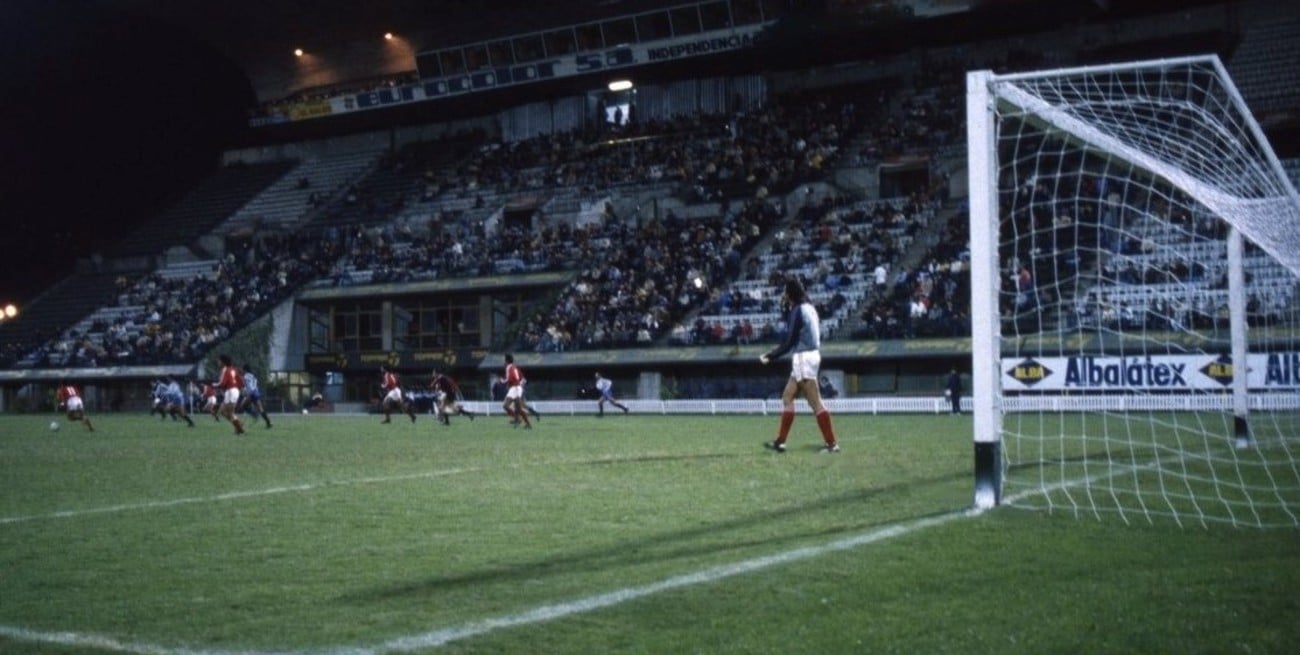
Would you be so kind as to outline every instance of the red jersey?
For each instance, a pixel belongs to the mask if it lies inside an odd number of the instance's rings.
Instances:
[[[216,387],[210,384],[204,384],[203,387],[202,396],[205,398],[216,397]]]
[[[436,390],[444,393],[451,397],[455,397],[458,392],[458,388],[454,380],[445,375],[438,375],[430,382],[430,387]]]
[[[227,366],[222,368],[217,385],[221,390],[228,390],[234,388],[243,388],[243,378],[242,374],[238,368],[234,366]]]
[[[399,379],[398,375],[390,371],[386,371],[383,375],[382,387],[387,391],[391,391],[399,387]]]
[[[58,403],[61,405],[65,404],[71,398],[79,397],[79,393],[75,386],[68,385],[58,387],[57,394]]]
[[[513,387],[518,386],[522,383],[523,377],[522,373],[518,366],[512,363],[506,365],[505,372],[505,381],[509,387]]]

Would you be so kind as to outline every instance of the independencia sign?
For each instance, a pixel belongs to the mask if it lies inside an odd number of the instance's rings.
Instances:
[[[378,89],[321,100],[292,104],[279,109],[277,115],[256,119],[255,124],[270,124],[296,121],[438,99],[511,86],[693,57],[717,54],[749,47],[768,23],[760,23],[722,30],[717,30],[684,37],[620,46],[598,51],[585,52],[528,63],[482,70],[450,76],[426,79],[414,84]]]

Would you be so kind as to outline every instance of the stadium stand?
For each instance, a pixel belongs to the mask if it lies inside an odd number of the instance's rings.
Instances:
[[[221,236],[244,233],[250,234],[262,230],[292,230],[309,218],[313,212],[326,205],[352,185],[357,179],[376,165],[382,155],[380,151],[358,150],[302,162],[282,176],[217,227],[214,233]]]
[[[134,276],[80,275],[52,289],[29,309],[20,334],[5,325],[7,361],[32,366],[111,361],[148,362],[194,361],[221,339],[301,289],[557,271],[573,273],[572,282],[549,290],[535,311],[493,331],[491,348],[538,352],[752,343],[780,338],[779,285],[785,275],[802,277],[822,312],[823,338],[832,341],[969,335],[966,215],[959,181],[964,175],[963,70],[978,64],[1004,70],[1044,64],[1036,45],[1058,38],[1047,34],[1016,43],[935,49],[915,61],[885,62],[883,77],[809,89],[794,84],[758,105],[732,114],[688,113],[615,127],[583,127],[512,140],[467,130],[386,152],[362,149],[323,157],[226,167],[106,255],[166,259],[167,265]],[[1049,303],[1079,307],[1072,328],[1128,312],[1143,316],[1142,303],[1160,284],[1146,273],[1161,270],[1160,248],[1198,248],[1207,237],[1152,233],[1157,253],[1119,252],[1069,264],[1095,273],[1079,298],[1060,293],[1031,305],[1034,313]],[[1291,92],[1275,84],[1282,61],[1293,61],[1298,20],[1249,24],[1231,64],[1250,100],[1292,107]],[[751,397],[769,392],[740,376],[704,383],[683,377],[677,391],[684,397]],[[1106,30],[1087,28],[1052,53],[1051,65],[1067,65],[1113,45]],[[1251,287],[1260,316],[1295,296],[1274,271],[1256,266]],[[1202,290],[1189,304],[1188,321],[1199,310],[1211,316],[1225,292],[1214,287],[1219,264],[1207,257]],[[195,244],[203,236],[223,252],[195,251],[198,261],[162,256],[171,246]],[[893,375],[863,380],[864,388],[897,389]],[[816,185],[821,197],[806,205],[798,195]],[[1200,23],[1187,29],[1194,35],[1218,34]],[[892,169],[914,174],[922,182],[886,175]],[[847,169],[871,180],[850,185]],[[1143,38],[1143,47],[1162,47],[1160,38]],[[1300,164],[1292,159],[1287,168],[1296,178]],[[1135,282],[1127,270],[1145,271]]]
[[[146,221],[105,252],[105,257],[155,256],[172,246],[191,244],[197,236],[208,233],[294,167],[296,163],[290,160],[270,163],[237,164],[224,167],[187,194],[169,209]]]
[[[1279,110],[1294,110],[1300,107],[1300,94],[1291,82],[1300,59],[1300,17],[1291,16],[1276,20],[1252,21],[1244,31],[1242,40],[1227,66],[1232,77],[1248,103],[1256,113],[1266,114]]]

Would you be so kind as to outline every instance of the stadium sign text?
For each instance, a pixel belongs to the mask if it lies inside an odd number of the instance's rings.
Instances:
[[[715,54],[749,47],[767,24],[759,23],[683,37],[618,46],[598,51],[583,52],[525,64],[506,66],[441,77],[424,79],[417,83],[376,89],[320,100],[290,103],[270,115],[253,119],[252,125],[268,125],[447,98],[522,84],[545,81],[691,57]]]
[[[1187,387],[1187,382],[1183,375],[1187,364],[1173,363],[1154,363],[1151,357],[1130,359],[1114,362],[1098,363],[1101,358],[1089,357],[1071,357],[1065,373],[1065,387],[1071,388],[1106,387],[1115,388],[1124,386],[1164,388],[1171,387]]]
[[[1002,388],[1007,391],[1078,391],[1223,390],[1230,387],[1234,378],[1241,370],[1227,354],[1174,355],[1175,354],[1126,357],[1100,356],[1037,357],[1031,359],[1003,358]],[[1245,369],[1247,388],[1254,390],[1300,390],[1300,352],[1249,353]]]
[[[753,36],[749,34],[733,34],[729,36],[697,40],[687,43],[657,47],[652,47],[647,50],[647,59],[652,62],[676,59],[681,57],[705,55],[744,48],[753,44]]]

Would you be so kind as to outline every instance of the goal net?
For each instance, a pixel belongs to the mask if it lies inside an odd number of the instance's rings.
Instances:
[[[977,508],[1003,504],[1130,521],[1172,520],[1183,525],[1300,526],[1300,317],[1293,309],[1300,271],[1300,198],[1217,57],[1206,56],[1006,75],[980,71],[968,73],[973,352]]]

